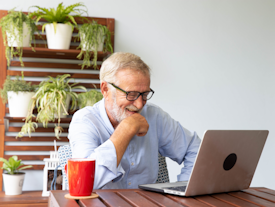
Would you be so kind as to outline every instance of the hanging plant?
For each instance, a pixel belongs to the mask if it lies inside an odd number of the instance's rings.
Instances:
[[[108,52],[106,51],[113,53],[113,50],[111,42],[111,33],[109,29],[106,26],[99,24],[95,21],[91,22],[93,23],[85,23],[81,26],[77,29],[79,29],[78,38],[80,38],[80,44],[78,48],[81,48],[81,51],[77,58],[82,59],[82,55],[83,57],[82,70],[84,67],[88,67],[92,65],[93,65],[94,69],[97,69],[97,52],[99,51]],[[90,60],[93,53],[93,59],[92,62]],[[100,49],[100,47],[101,43],[102,45]]]
[[[8,66],[10,65],[10,61],[13,57],[18,55],[19,59],[21,63],[21,66],[24,66],[22,59],[23,50],[22,45],[23,47],[23,40],[24,36],[30,35],[30,39],[28,41],[28,46],[32,47],[31,46],[32,40],[35,43],[34,33],[38,31],[36,26],[35,23],[30,16],[20,11],[14,11],[14,9],[11,10],[7,12],[9,13],[0,20],[0,26],[2,30],[2,34],[4,43],[5,48],[6,46],[5,52]],[[27,34],[23,35],[24,28],[23,27],[23,23],[25,24],[27,29]],[[12,46],[9,47],[8,42],[12,42],[10,44],[17,43],[16,49]]]
[[[87,89],[83,86],[75,86],[79,83],[74,83],[70,84],[72,79],[69,74],[65,74],[61,76],[60,75],[55,78],[51,77],[47,80],[40,83],[38,89],[33,98],[33,102],[28,114],[25,120],[25,123],[21,129],[17,137],[21,137],[28,133],[29,137],[31,137],[31,132],[34,132],[37,127],[36,122],[32,122],[32,118],[36,116],[33,113],[34,108],[37,107],[38,115],[37,113],[36,121],[43,124],[43,127],[47,128],[48,122],[53,121],[57,118],[59,123],[55,127],[54,132],[55,130],[55,136],[59,139],[63,129],[60,125],[60,121],[62,113],[68,115],[68,112],[66,108],[66,101],[67,97],[71,97],[71,110],[75,110],[77,106],[77,100],[78,96],[76,92],[73,91],[73,89],[81,89],[85,91]]]

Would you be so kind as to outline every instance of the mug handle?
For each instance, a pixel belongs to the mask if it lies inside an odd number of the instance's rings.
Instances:
[[[65,164],[64,169],[67,176],[68,176],[67,169],[67,164]]]

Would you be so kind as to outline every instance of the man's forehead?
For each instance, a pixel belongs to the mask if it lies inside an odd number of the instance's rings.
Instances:
[[[132,68],[122,68],[117,71],[116,76],[117,80],[119,79],[123,79],[123,76],[132,76],[134,78],[138,77],[140,75],[145,76],[150,78],[149,72],[145,70],[143,70]]]

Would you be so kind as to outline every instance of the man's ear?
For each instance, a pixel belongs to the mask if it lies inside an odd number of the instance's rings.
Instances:
[[[101,84],[101,93],[102,93],[104,98],[106,99],[107,96],[109,91],[108,84],[106,81],[102,81]]]

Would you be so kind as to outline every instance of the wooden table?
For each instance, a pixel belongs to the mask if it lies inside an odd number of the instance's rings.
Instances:
[[[48,197],[42,197],[42,191],[22,191],[24,192],[20,195],[15,195],[11,196],[5,195],[5,192],[0,192],[0,207],[4,206],[7,207],[47,207],[48,205]]]
[[[253,207],[264,206],[271,207],[275,207],[275,191],[265,188],[252,188],[242,191],[210,195],[191,197],[185,197],[175,196],[151,192],[138,189],[128,190],[130,189],[110,190],[94,190],[99,196],[99,198],[94,199],[72,200],[64,198],[64,195],[68,193],[68,191],[60,191],[62,190],[51,191],[51,194],[49,198],[49,206],[54,207],[59,207],[63,206],[70,207],[91,207],[89,206],[98,207],[119,207],[117,206],[124,207],[138,206],[145,207],[147,206],[152,207],[159,206],[180,207],[184,206],[193,207],[207,207],[212,206],[230,207],[234,206]]]

